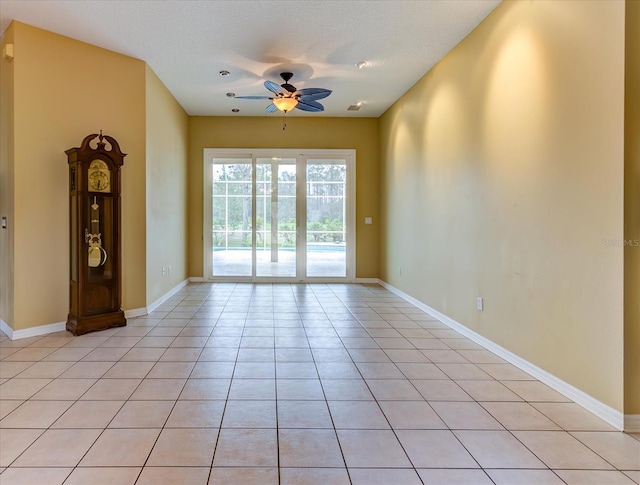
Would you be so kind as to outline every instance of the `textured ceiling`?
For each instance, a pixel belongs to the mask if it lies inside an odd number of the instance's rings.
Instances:
[[[333,94],[322,101],[325,112],[309,114],[296,110],[291,114],[314,116],[379,116],[492,11],[500,0],[305,0],[292,1],[270,0],[127,0],[0,0],[0,27],[2,34],[13,19],[146,61],[183,107],[191,115],[232,115],[231,108],[240,108],[238,115],[253,116],[268,115],[264,110],[269,100],[243,100],[226,97],[228,91],[239,95],[268,95],[262,83],[267,79],[281,83],[279,72],[291,71],[295,76],[290,82],[298,88],[319,87],[333,90]],[[362,102],[360,112],[347,111],[347,106]],[[354,67],[360,60],[369,64],[362,69]],[[230,70],[230,77],[220,77],[220,70]]]

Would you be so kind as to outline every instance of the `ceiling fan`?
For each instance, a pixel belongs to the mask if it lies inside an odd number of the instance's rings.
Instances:
[[[327,89],[317,88],[304,88],[299,90],[288,82],[293,77],[293,73],[289,72],[282,72],[280,75],[285,82],[280,85],[268,80],[264,82],[264,86],[274,94],[271,96],[234,96],[238,99],[268,99],[273,101],[266,108],[266,112],[273,113],[279,110],[285,113],[295,108],[303,111],[314,112],[319,112],[324,111],[324,107],[317,100],[322,99],[330,95],[332,91]]]

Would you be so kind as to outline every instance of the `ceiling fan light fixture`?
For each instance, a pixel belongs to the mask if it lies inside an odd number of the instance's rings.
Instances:
[[[263,83],[265,87],[271,94],[267,96],[235,96],[235,99],[252,99],[265,100],[267,99],[271,101],[266,107],[266,113],[272,113],[279,111],[286,113],[295,108],[307,112],[319,112],[324,111],[323,105],[317,101],[323,99],[330,95],[332,91],[327,89],[319,88],[304,88],[299,90],[288,82],[294,74],[288,72],[282,72],[281,76],[285,83],[280,85],[272,81],[268,80]]]
[[[291,97],[281,97],[273,99],[273,103],[280,111],[287,112],[291,110],[297,106],[298,102],[297,98]]]

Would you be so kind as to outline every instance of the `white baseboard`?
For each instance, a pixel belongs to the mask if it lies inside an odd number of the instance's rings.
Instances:
[[[154,302],[147,306],[146,310],[146,314],[150,313],[161,305],[183,288],[192,280],[189,278],[184,280],[168,292]]]
[[[7,335],[8,339],[15,340],[43,335],[66,330],[66,322],[61,322],[37,326],[15,331],[5,322],[0,319],[0,330]],[[174,288],[147,307],[127,310],[125,312],[125,318],[133,318],[146,315],[155,309],[188,284],[188,279],[180,283]]]
[[[66,330],[66,322],[60,322],[42,325],[19,330],[14,330],[4,321],[0,320],[0,328],[7,336],[11,340],[16,340],[49,334]]]
[[[377,278],[355,278],[352,280],[347,281],[347,283],[367,284],[370,283],[378,283],[381,281]],[[189,278],[189,283],[204,283],[208,281],[201,276],[193,276]],[[338,283],[342,283],[342,281],[338,281]]]
[[[344,281],[346,280],[342,280],[336,279],[335,281],[331,281],[328,283],[344,283],[367,284],[379,284],[379,278],[355,278]],[[190,277],[188,282],[195,283],[199,283],[208,282],[215,283],[215,281],[211,281],[207,280],[203,277]],[[296,282],[287,281],[286,283],[289,284],[298,283]]]
[[[380,279],[379,284],[393,293],[433,316],[443,323],[532,376],[586,409],[619,430],[627,430],[627,420],[631,421],[630,426],[640,427],[640,420],[636,420],[637,415],[625,415],[619,411],[601,402],[584,392],[511,352],[456,321]]]
[[[128,319],[142,316],[147,315],[147,311],[146,306],[142,308],[132,309],[124,311],[125,317],[126,318]]]
[[[630,415],[632,414],[628,414],[624,416],[624,431],[630,433],[640,433],[640,414]]]
[[[356,278],[353,283],[362,284],[379,284],[380,279],[376,278]]]
[[[0,319],[0,331],[1,331],[10,339],[12,339],[13,330],[4,320]]]

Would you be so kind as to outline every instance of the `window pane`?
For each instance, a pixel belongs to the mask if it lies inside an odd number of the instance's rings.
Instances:
[[[257,187],[257,229],[259,233],[257,240],[256,268],[257,276],[279,276],[296,277],[296,159],[282,159],[258,158],[256,168],[259,179]]]
[[[346,160],[308,160],[307,169],[307,276],[346,276]]]
[[[214,159],[212,167],[213,182],[212,187],[212,214],[213,218],[212,247],[213,276],[251,276],[252,272],[252,165],[251,160],[246,161]]]

